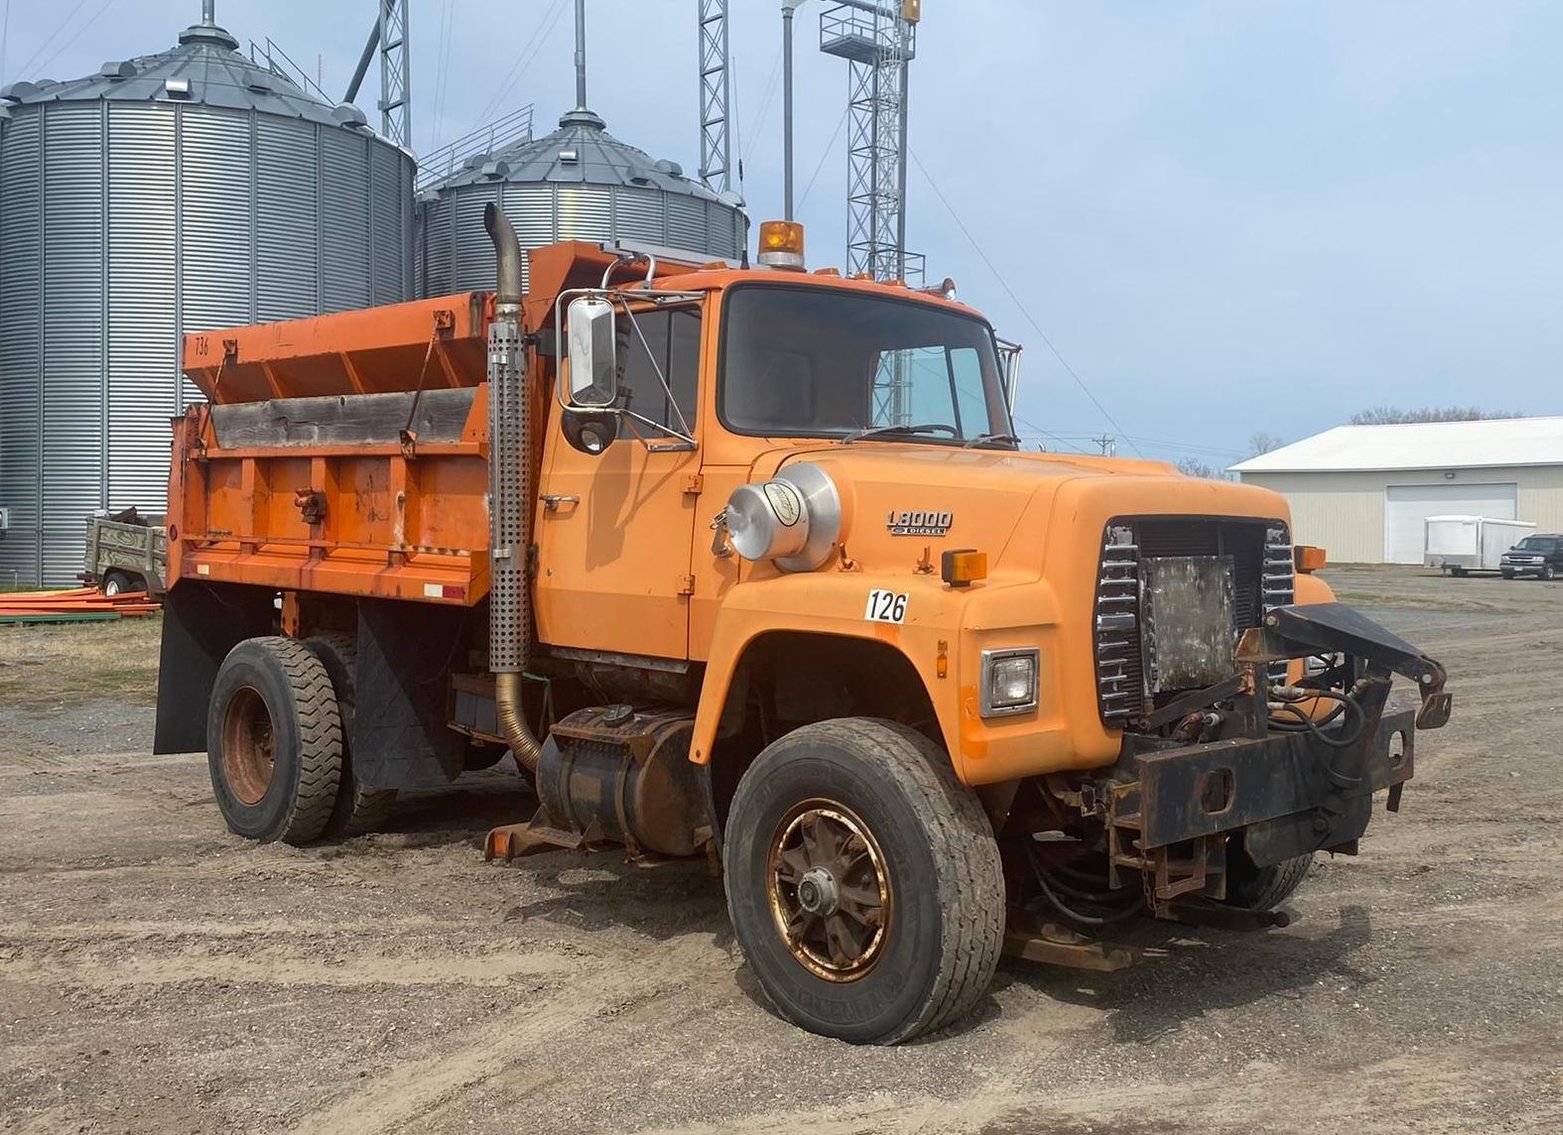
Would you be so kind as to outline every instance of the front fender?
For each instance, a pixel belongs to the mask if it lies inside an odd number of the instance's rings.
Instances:
[[[950,753],[959,754],[958,695],[953,656],[964,600],[932,576],[889,579],[858,571],[773,577],[737,584],[724,597],[716,618],[691,744],[691,761],[708,764],[723,709],[736,671],[750,645],[767,633],[782,631],[877,641],[889,645],[909,661],[927,691]],[[870,592],[879,587],[907,595],[904,623],[875,622],[865,617]],[[940,677],[940,649],[945,653],[944,676]]]
[[[997,783],[1067,768],[1092,768],[1112,763],[1119,749],[1118,738],[1099,723],[1090,668],[1067,666],[1056,596],[1045,580],[1000,574],[968,588],[952,588],[933,575],[889,576],[865,572],[835,572],[765,578],[740,584],[728,591],[717,614],[691,745],[691,760],[708,764],[733,678],[749,647],[769,632],[788,631],[884,642],[906,658],[925,688],[956,775],[968,785]],[[1032,646],[1039,648],[1041,697],[1038,710],[1011,717],[983,718],[979,710],[981,651]],[[904,624],[877,622],[866,618],[869,593],[878,587],[908,596]]]

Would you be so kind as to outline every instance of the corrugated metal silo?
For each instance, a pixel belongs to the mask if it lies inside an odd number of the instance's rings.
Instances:
[[[482,223],[483,207],[492,202],[503,208],[515,227],[524,250],[568,239],[619,240],[721,258],[738,259],[748,236],[742,200],[735,194],[720,195],[685,177],[677,163],[656,160],[607,133],[603,119],[580,106],[561,118],[558,130],[540,139],[529,139],[466,159],[464,165],[420,191],[417,208],[416,275],[424,297],[493,287],[494,251]]]
[[[162,511],[166,493],[169,419],[197,394],[177,376],[181,333],[405,300],[412,293],[412,156],[372,134],[356,107],[332,107],[267,66],[240,55],[237,41],[209,18],[185,31],[172,50],[114,64],[78,81],[14,83],[0,94],[0,509],[9,510],[9,529],[0,533],[0,584],[64,583],[82,569],[83,517],[97,509]]]

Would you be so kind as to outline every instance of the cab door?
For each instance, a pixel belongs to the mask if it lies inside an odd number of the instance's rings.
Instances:
[[[597,456],[576,450],[564,437],[564,414],[556,404],[550,407],[534,533],[539,552],[534,592],[539,640],[551,646],[679,660],[688,659],[691,553],[696,515],[700,454],[659,429],[622,414],[618,438]],[[619,407],[687,434],[695,429],[703,319],[699,304],[634,312],[635,327],[622,326],[619,337],[622,366]]]

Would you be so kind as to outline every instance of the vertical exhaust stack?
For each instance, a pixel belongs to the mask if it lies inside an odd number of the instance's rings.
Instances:
[[[494,203],[485,208],[485,224],[496,251],[497,289],[494,318],[489,329],[487,371],[489,386],[490,444],[490,669],[495,675],[495,698],[499,729],[520,764],[535,775],[541,755],[541,745],[526,722],[520,689],[527,665],[532,629],[527,565],[529,541],[532,480],[530,405],[525,391],[520,322],[522,293],[521,250],[513,225]]]

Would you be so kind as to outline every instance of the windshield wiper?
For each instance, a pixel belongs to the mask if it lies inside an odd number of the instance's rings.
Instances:
[[[985,444],[1000,443],[1008,443],[1018,447],[1021,441],[1018,436],[1007,433],[985,433],[972,438],[965,442],[963,448],[970,448]]]
[[[843,439],[843,445],[870,437],[903,434],[912,435],[931,432],[946,432],[952,437],[959,437],[959,432],[955,427],[940,423],[914,425],[884,425],[865,428]]]

